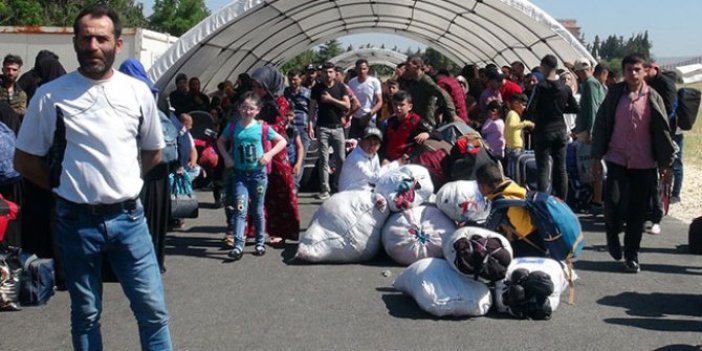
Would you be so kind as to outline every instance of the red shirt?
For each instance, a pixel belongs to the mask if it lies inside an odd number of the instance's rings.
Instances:
[[[414,142],[413,138],[417,135],[422,132],[421,127],[421,117],[416,113],[412,111],[401,120],[397,116],[393,116],[388,119],[386,128],[384,133],[383,144],[383,150],[384,158],[391,161],[401,158],[403,154],[409,154],[412,148]]]
[[[511,102],[512,96],[516,94],[522,94],[523,92],[522,88],[517,84],[509,80],[505,79],[502,85],[499,90],[502,97],[502,101],[506,103]]]
[[[460,118],[466,122],[470,121],[469,120],[465,99],[465,93],[459,82],[455,78],[447,76],[442,76],[437,79],[437,85],[443,89],[448,93],[452,100],[454,104],[456,109],[456,113]]]
[[[653,153],[652,140],[650,126],[652,113],[649,101],[649,87],[644,83],[643,88],[633,96],[629,94],[622,97],[617,104],[613,131],[605,157],[607,161],[623,166],[629,169],[646,169],[657,168]]]

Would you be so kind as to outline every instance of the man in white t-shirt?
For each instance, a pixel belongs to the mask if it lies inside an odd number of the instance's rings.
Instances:
[[[71,300],[71,330],[74,350],[102,349],[100,318],[102,307],[102,287],[101,276],[102,258],[105,254],[127,297],[138,323],[142,350],[172,350],[164,293],[158,265],[145,219],[142,205],[138,199],[143,183],[140,177],[159,162],[164,142],[155,101],[148,87],[143,83],[112,68],[116,54],[122,49],[121,25],[118,15],[103,5],[82,10],[74,22],[74,47],[80,65],[79,69],[40,87],[31,101],[16,143],[15,168],[33,183],[53,191],[56,196],[56,239]]]
[[[377,78],[368,75],[369,71],[369,66],[367,60],[363,59],[359,59],[355,64],[356,70],[358,75],[349,81],[348,85],[356,96],[360,104],[360,108],[354,112],[349,133],[349,138],[361,138],[365,129],[371,121],[375,120],[376,114],[382,107],[383,103],[382,98],[382,87],[380,82]]]

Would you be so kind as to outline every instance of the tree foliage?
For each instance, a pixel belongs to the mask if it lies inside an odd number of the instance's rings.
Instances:
[[[597,35],[594,40],[594,41],[590,47],[593,55],[607,61],[611,61],[616,59],[620,59],[631,53],[638,53],[644,56],[648,61],[651,57],[651,52],[652,44],[649,39],[648,32],[646,31],[643,33],[638,33],[625,40],[623,36],[610,35],[603,42]]]
[[[124,27],[146,27],[147,21],[143,14],[143,5],[133,0],[5,0],[0,2],[0,25],[19,26],[71,26],[77,14],[86,7],[100,3],[107,5],[119,14]]]
[[[153,13],[149,18],[149,25],[151,29],[162,32],[165,32],[175,36],[180,36],[186,32],[209,15],[209,11],[205,5],[204,0],[155,0],[153,9]]]
[[[317,53],[317,58],[319,62],[325,62],[338,55],[342,53],[341,44],[338,40],[334,39],[324,43],[319,49]]]

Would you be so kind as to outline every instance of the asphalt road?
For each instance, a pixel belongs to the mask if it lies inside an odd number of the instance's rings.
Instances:
[[[220,248],[223,229],[223,210],[202,209],[198,220],[188,220],[186,230],[170,233],[167,242],[166,273],[163,277],[171,320],[171,330],[175,350],[528,350],[701,350],[702,340],[702,257],[687,254],[687,225],[667,217],[662,224],[663,232],[660,236],[644,235],[641,255],[642,273],[623,274],[621,263],[612,261],[606,251],[602,223],[583,218],[587,242],[586,249],[574,266],[580,278],[576,283],[576,304],[562,303],[549,321],[518,320],[491,312],[486,317],[461,319],[439,319],[421,311],[414,301],[391,288],[393,280],[403,269],[383,255],[369,263],[346,265],[313,265],[291,261],[296,249],[294,242],[281,249],[270,249],[264,257],[252,256],[253,247],[249,245],[242,260],[235,263],[225,262],[226,252]],[[22,312],[0,312],[0,351],[71,350],[68,293],[58,292],[45,307],[26,307]],[[102,328],[105,350],[139,350],[136,324],[119,284],[105,284]],[[307,224],[318,203],[307,194],[301,194],[302,223]],[[205,207],[212,198],[208,193],[199,193]],[[382,274],[386,269],[392,273],[388,278]]]

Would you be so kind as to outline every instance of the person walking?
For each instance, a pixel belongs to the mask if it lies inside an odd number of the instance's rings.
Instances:
[[[635,273],[640,271],[638,256],[648,202],[657,181],[659,171],[662,179],[668,179],[675,156],[675,149],[663,100],[660,95],[645,82],[646,72],[644,66],[645,61],[641,55],[631,54],[622,59],[622,67],[626,81],[612,86],[599,109],[595,121],[592,133],[592,146],[591,153],[593,174],[597,177],[602,175],[602,159],[606,161],[607,171],[604,190],[606,236],[609,253],[616,260],[622,259],[622,249],[619,234],[625,225],[624,247],[625,271]]]
[[[102,350],[100,319],[102,308],[101,269],[105,253],[127,297],[138,324],[142,350],[172,350],[169,320],[159,268],[139,196],[143,183],[141,175],[149,172],[160,160],[161,150],[165,145],[157,113],[156,103],[149,88],[141,82],[113,69],[115,57],[122,49],[121,24],[118,14],[101,4],[81,11],[74,20],[74,47],[80,65],[77,70],[40,87],[30,103],[24,122],[33,128],[20,128],[14,165],[23,176],[42,187],[53,191],[56,197],[55,222],[59,254],[63,262],[66,284],[71,300],[71,331],[74,350]]]

